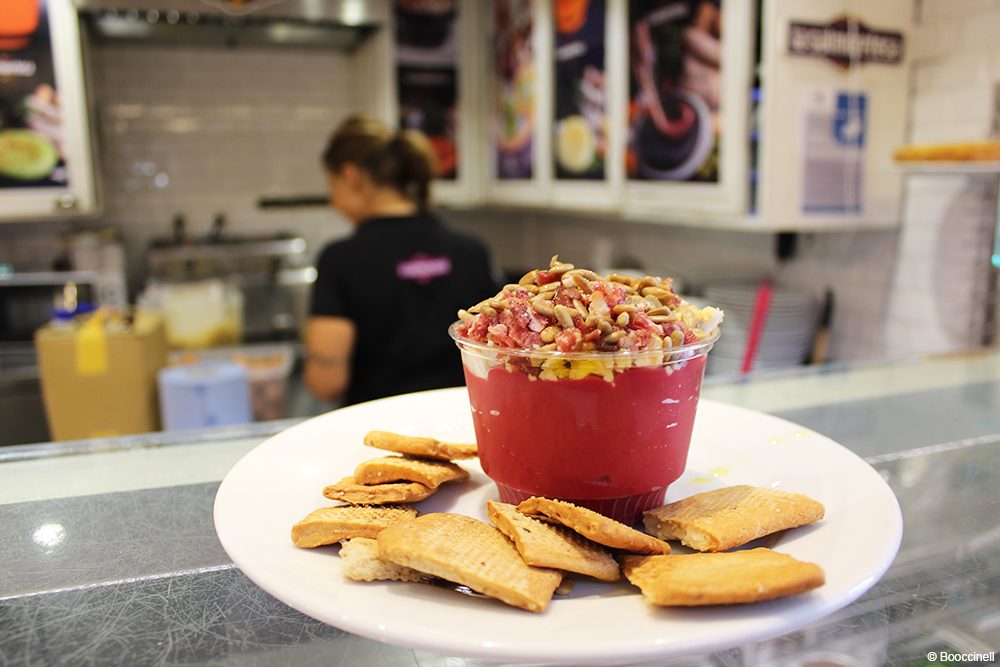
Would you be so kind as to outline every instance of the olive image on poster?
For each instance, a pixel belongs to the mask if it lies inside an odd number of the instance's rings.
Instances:
[[[626,174],[632,180],[718,182],[718,160],[720,137],[720,110],[722,53],[721,30],[723,8],[721,0],[629,0],[629,33],[630,93],[628,112],[628,139],[626,151]]]
[[[554,82],[555,118],[553,142],[555,175],[559,179],[602,180],[605,176],[605,160],[607,152],[607,133],[605,103],[605,46],[606,0],[555,0],[553,5],[555,37],[555,77]]]
[[[4,0],[0,15],[0,188],[66,187],[67,183],[60,102],[55,79],[45,0]]]

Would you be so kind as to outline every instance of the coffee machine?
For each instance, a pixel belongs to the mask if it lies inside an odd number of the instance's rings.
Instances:
[[[267,236],[232,235],[224,233],[225,219],[217,216],[210,232],[205,238],[192,242],[183,232],[183,219],[174,219],[174,238],[155,241],[146,253],[149,285],[179,285],[209,280],[221,280],[242,292],[242,338],[244,342],[261,342],[299,339],[307,317],[309,294],[317,273],[306,257],[307,245],[303,238],[283,233]]]

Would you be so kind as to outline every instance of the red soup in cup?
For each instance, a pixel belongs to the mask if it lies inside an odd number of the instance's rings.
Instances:
[[[461,351],[482,469],[496,483],[501,501],[515,503],[534,495],[565,500],[630,524],[637,522],[643,511],[663,504],[666,489],[684,472],[707,356],[718,335],[722,313],[714,308],[698,308],[681,300],[672,290],[669,280],[613,275],[605,277],[554,260],[548,270],[530,272],[516,285],[508,285],[495,297],[462,312],[449,331]]]

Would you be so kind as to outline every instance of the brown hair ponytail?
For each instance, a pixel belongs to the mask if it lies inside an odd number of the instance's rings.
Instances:
[[[323,164],[329,172],[336,173],[347,163],[352,163],[368,174],[375,184],[395,189],[422,209],[427,208],[430,198],[430,184],[435,172],[435,162],[429,142],[422,133],[412,130],[402,130],[393,135],[385,125],[368,116],[359,115],[350,117],[335,131],[328,143],[323,155]]]

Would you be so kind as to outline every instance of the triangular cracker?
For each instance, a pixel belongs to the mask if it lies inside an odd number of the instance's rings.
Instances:
[[[354,504],[368,504],[375,505],[414,502],[422,500],[432,495],[437,490],[415,482],[392,483],[373,485],[361,485],[352,477],[346,477],[337,483],[324,488],[323,495],[328,498]]]
[[[342,574],[349,579],[357,581],[367,581],[386,580],[412,582],[417,582],[425,577],[421,573],[409,568],[395,564],[380,557],[377,540],[368,538],[359,537],[345,541],[342,545],[340,551]]]
[[[544,611],[562,577],[560,573],[527,565],[510,542],[493,526],[464,515],[448,513],[433,513],[387,528],[377,537],[381,557],[392,562],[466,586],[485,595],[496,598],[508,604],[536,612]]]
[[[800,561],[788,555],[762,548],[743,551],[660,556],[626,556],[622,561],[624,572],[629,581],[640,588],[645,599],[650,604],[668,606],[692,606],[752,603],[802,593],[820,586],[824,583],[824,571],[816,564]]]
[[[320,508],[312,512],[292,527],[291,538],[296,546],[310,548],[331,544],[353,537],[366,537],[373,538],[383,529],[395,523],[417,517],[417,512],[414,508],[399,506],[377,506],[349,505],[344,506]]]
[[[557,569],[581,574],[605,581],[617,581],[620,577],[620,568],[609,552],[575,532],[562,526],[548,524],[520,513],[513,505],[488,500],[487,505],[489,520],[511,540],[526,563],[533,566]]]
[[[376,448],[409,455],[447,461],[452,460],[475,458],[478,454],[477,444],[459,444],[442,442],[433,438],[411,436],[376,430],[368,432],[364,437],[364,444]]]
[[[435,488],[446,482],[463,480],[469,477],[469,473],[456,464],[449,462],[414,458],[406,456],[388,456],[362,462],[356,468],[353,476],[356,482],[367,485],[404,481],[416,482],[431,488]]]
[[[778,531],[808,524],[823,518],[825,509],[822,504],[802,494],[745,485],[738,485],[697,494],[644,513],[644,526],[651,534],[663,539],[679,539],[684,545],[699,551],[725,551]]]
[[[590,540],[609,547],[632,553],[647,554],[670,554],[670,545],[587,508],[580,507],[568,502],[538,497],[531,497],[521,502],[517,507],[520,512],[530,515],[543,515],[575,531]]]

